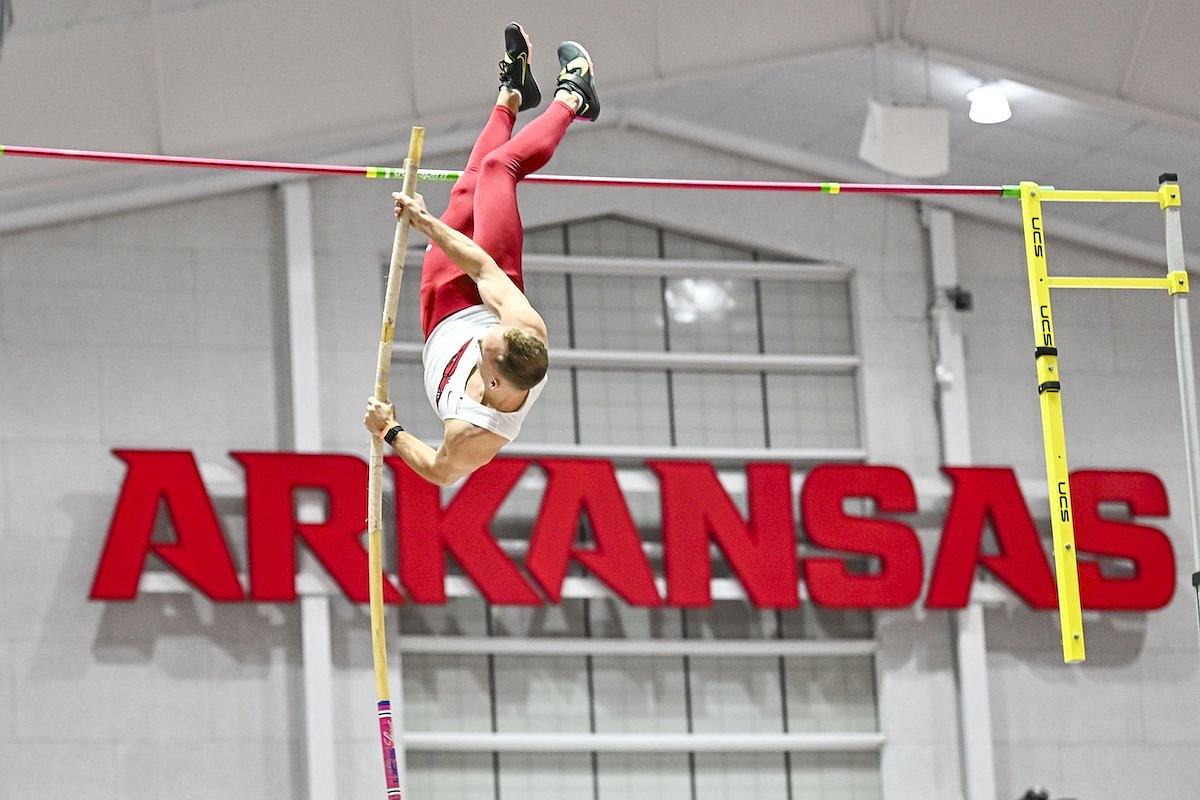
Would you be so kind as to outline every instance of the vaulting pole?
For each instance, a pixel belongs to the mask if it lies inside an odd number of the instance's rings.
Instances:
[[[368,541],[370,617],[379,724],[388,798],[400,798],[399,774],[393,734],[384,619],[382,545],[382,477],[384,453],[384,442],[372,434],[368,492]],[[407,246],[409,223],[406,217],[397,222],[385,295],[381,334],[378,351],[374,396],[380,402],[388,403],[388,388],[396,314]],[[404,163],[405,176],[401,191],[410,197],[414,194],[423,145],[424,128],[414,127],[411,135],[408,155]]]

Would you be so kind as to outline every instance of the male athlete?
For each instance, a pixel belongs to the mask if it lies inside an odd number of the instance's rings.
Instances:
[[[499,64],[501,86],[492,114],[476,141],[463,174],[454,185],[446,211],[439,220],[429,213],[422,197],[393,193],[397,220],[406,214],[411,226],[429,237],[421,281],[421,319],[426,341],[423,353],[425,388],[431,404],[445,424],[443,441],[436,451],[397,424],[393,406],[369,398],[364,424],[373,434],[382,437],[415,472],[434,484],[448,484],[489,462],[503,446],[516,437],[529,410],[545,386],[548,364],[546,324],[524,295],[521,261],[523,232],[516,199],[517,182],[547,163],[573,119],[595,120],[600,111],[589,54],[577,42],[563,42],[558,49],[560,69],[553,103],[513,137],[512,132],[517,112],[538,106],[542,97],[529,67],[531,45],[522,27],[514,21],[505,30],[506,51]]]

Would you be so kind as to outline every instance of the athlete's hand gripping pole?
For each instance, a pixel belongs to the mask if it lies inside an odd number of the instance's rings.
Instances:
[[[399,773],[393,734],[384,619],[382,547],[382,479],[384,443],[378,436],[372,436],[368,493],[368,559],[371,633],[380,733],[388,798],[400,798]],[[407,216],[397,221],[386,288],[373,397],[380,402],[388,403],[388,387],[399,293],[407,247],[409,220]],[[423,145],[424,128],[414,127],[411,134],[408,156],[405,160],[402,192],[410,197],[414,194]]]

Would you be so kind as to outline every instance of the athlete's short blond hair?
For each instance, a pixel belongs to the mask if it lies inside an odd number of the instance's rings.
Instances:
[[[529,333],[516,328],[510,328],[504,331],[505,353],[496,358],[496,368],[503,378],[519,389],[529,389],[541,382],[545,376],[548,368],[548,351],[544,341]]]

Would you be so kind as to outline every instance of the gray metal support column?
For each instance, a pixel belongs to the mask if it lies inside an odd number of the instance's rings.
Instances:
[[[334,753],[332,688],[332,658],[331,649],[329,596],[319,587],[316,593],[300,593],[304,694],[305,738],[307,759],[308,797],[312,800],[335,797],[337,793]]]
[[[283,206],[288,320],[287,328],[292,408],[292,448],[298,452],[319,452],[321,448],[317,330],[315,304],[314,254],[312,230],[310,184],[304,181],[280,185],[279,194]],[[332,689],[332,667],[329,598],[314,576],[301,573],[300,601],[304,692],[305,737],[307,760],[308,796],[312,800],[336,796],[336,784]],[[304,495],[299,498],[298,517],[304,521],[319,521],[323,512],[320,498]]]
[[[956,310],[946,295],[959,287],[952,212],[925,207],[930,243],[935,302],[933,311],[938,354],[935,370],[941,410],[940,428],[943,462],[949,464],[968,465],[972,462],[963,339]],[[983,606],[974,597],[968,607],[955,613],[955,627],[964,800],[994,800],[996,792]]]
[[[1200,428],[1197,421],[1197,407],[1192,343],[1187,291],[1173,294],[1175,343],[1188,488],[1190,529],[1193,540],[1193,570],[1192,581],[1197,599],[1197,620],[1200,627]],[[1163,208],[1168,272],[1186,271],[1180,211],[1180,205],[1168,205]],[[1159,184],[1174,183],[1178,178],[1173,175],[1162,175]]]

